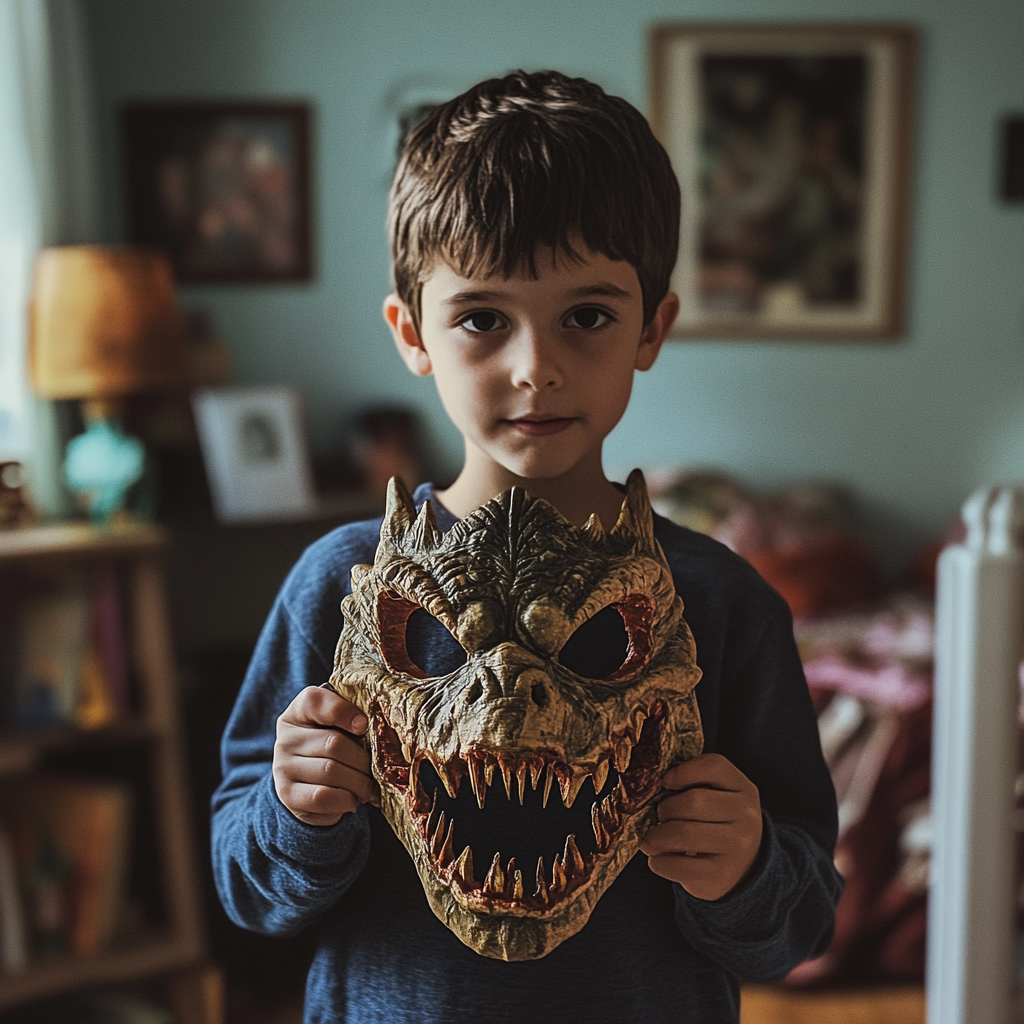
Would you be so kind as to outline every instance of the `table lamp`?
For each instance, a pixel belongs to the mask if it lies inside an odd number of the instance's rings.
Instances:
[[[143,475],[145,454],[142,442],[124,432],[121,423],[122,400],[129,395],[179,386],[186,381],[186,329],[176,301],[171,270],[167,259],[157,252],[121,246],[79,245],[44,249],[36,259],[30,311],[29,352],[30,371],[36,394],[47,399],[82,399],[86,431],[69,442],[63,469],[68,487],[85,498],[93,521],[106,524],[124,506],[127,492]]]

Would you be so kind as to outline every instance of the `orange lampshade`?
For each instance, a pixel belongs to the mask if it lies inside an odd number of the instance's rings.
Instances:
[[[121,246],[83,245],[43,249],[36,260],[30,314],[30,369],[35,391],[44,398],[114,399],[134,393],[176,386],[186,380],[186,330],[175,296],[171,270],[167,259],[157,252]]]

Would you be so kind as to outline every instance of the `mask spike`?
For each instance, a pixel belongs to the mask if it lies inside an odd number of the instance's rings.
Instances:
[[[634,469],[629,475],[626,486],[626,492],[617,521],[610,536],[631,540],[634,546],[644,550],[656,550],[656,542],[653,530],[653,516],[643,475],[639,469]]]
[[[602,523],[597,513],[592,513],[580,531],[583,536],[592,544],[598,544],[606,539],[606,534]]]
[[[400,540],[411,527],[416,517],[415,505],[412,497],[401,478],[394,476],[389,481],[387,491],[386,507],[381,529],[381,540],[395,542]]]
[[[423,552],[435,549],[440,542],[442,536],[436,524],[436,520],[431,501],[427,500],[422,506],[406,539],[408,544],[412,549]]]

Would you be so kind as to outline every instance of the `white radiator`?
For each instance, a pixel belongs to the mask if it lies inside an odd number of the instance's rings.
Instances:
[[[949,547],[940,556],[938,576],[932,793],[933,841],[928,927],[927,1024],[1008,1024],[1017,1017],[1014,953],[1015,878],[1013,814],[1017,756],[1018,671],[1024,627],[1024,490],[996,488],[975,493],[963,507],[968,533],[965,543]]]

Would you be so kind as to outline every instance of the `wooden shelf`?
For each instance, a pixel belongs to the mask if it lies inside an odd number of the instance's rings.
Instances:
[[[177,676],[173,660],[161,558],[169,538],[165,529],[151,524],[129,524],[101,530],[81,522],[0,531],[0,583],[14,593],[37,573],[44,576],[63,565],[77,567],[114,560],[123,579],[127,632],[124,652],[132,667],[133,703],[139,714],[94,730],[69,725],[37,730],[0,731],[0,779],[10,784],[14,775],[30,781],[36,773],[56,766],[66,773],[88,763],[100,763],[144,797],[154,840],[161,855],[152,861],[136,860],[135,869],[146,873],[146,887],[157,901],[151,933],[90,956],[31,959],[24,971],[0,975],[0,1010],[93,986],[152,979],[165,980],[169,997],[177,1006],[181,1024],[219,1024],[223,1018],[209,998],[203,999],[205,945],[201,920],[201,898],[192,843],[178,705]]]
[[[68,559],[77,556],[100,556],[159,550],[167,541],[167,531],[155,524],[124,524],[105,529],[99,529],[87,523],[73,522],[0,531],[0,560],[14,560],[48,558]]]
[[[84,730],[70,726],[34,731],[23,730],[8,732],[0,731],[0,778],[32,770],[45,754],[56,751],[139,742],[153,739],[159,736],[159,730],[146,719],[134,718],[94,729]]]
[[[135,942],[129,947],[113,949],[91,957],[70,957],[32,961],[25,972],[0,976],[0,1010],[27,1002],[83,987],[134,981],[171,972],[195,963],[201,951],[197,945],[173,936],[162,935]]]

